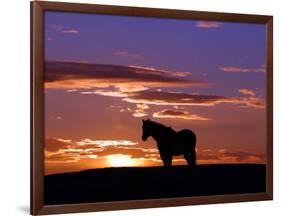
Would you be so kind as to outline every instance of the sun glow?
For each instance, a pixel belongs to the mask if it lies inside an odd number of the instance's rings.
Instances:
[[[108,162],[109,166],[114,167],[121,167],[136,166],[138,164],[137,161],[133,160],[129,155],[115,154],[117,155],[111,155],[107,156],[107,164]]]

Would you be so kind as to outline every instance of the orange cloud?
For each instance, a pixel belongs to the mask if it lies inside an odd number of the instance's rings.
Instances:
[[[247,89],[241,89],[237,90],[240,91],[238,92],[244,95],[255,96],[255,92],[253,90]]]
[[[128,140],[98,140],[84,139],[77,141],[55,138],[47,138],[45,141],[45,168],[47,173],[62,172],[95,168],[101,167],[122,166],[152,166],[150,165],[162,166],[162,162],[159,155],[158,149],[154,148],[143,148],[137,147],[138,143]],[[198,164],[227,163],[265,163],[265,158],[263,154],[260,154],[243,151],[229,151],[226,149],[212,150],[214,149],[203,149],[197,151]],[[186,164],[186,161],[181,157],[175,157],[173,160],[173,164]],[[67,167],[67,171],[63,169]]]
[[[192,74],[191,72],[183,72],[177,71],[179,72],[174,72],[174,75],[180,77],[184,77],[188,76]]]
[[[196,23],[196,27],[201,28],[219,28],[223,25],[222,24],[221,22],[211,21],[199,21]]]
[[[166,70],[153,67],[138,66],[134,65],[129,65],[129,67],[134,68],[137,70],[144,71],[148,72],[146,73],[157,74],[162,73],[166,74],[165,73],[170,75],[171,76],[185,77],[190,75],[192,74],[191,72],[183,71],[178,71]]]
[[[63,118],[60,116],[51,116],[50,119],[55,120],[61,120]]]
[[[62,149],[70,147],[72,145],[68,142],[71,142],[71,140],[66,140],[58,138],[46,138],[45,141],[46,145],[45,143],[45,150],[46,150],[49,152],[59,151],[57,150]]]
[[[128,90],[128,86],[124,87],[122,85],[118,85],[120,89],[112,90],[103,89],[99,90],[91,91],[83,91],[79,93],[84,94],[95,94],[105,96],[121,98],[124,102],[125,101],[129,103],[140,104],[152,105],[173,106],[175,107],[180,106],[215,106],[221,104],[231,104],[236,105],[240,107],[263,108],[265,107],[264,100],[258,97],[255,97],[255,93],[251,90],[247,89],[239,89],[238,91],[244,95],[250,97],[227,97],[214,95],[196,94],[190,94],[178,92],[170,92],[155,90],[157,91],[142,90],[138,91],[140,88],[135,85],[136,89],[132,86],[130,92],[123,91],[123,88]],[[140,111],[135,113],[134,117],[142,117],[147,115],[142,110],[138,109]]]
[[[65,161],[63,160],[72,161],[78,161],[85,157],[88,158],[95,159],[112,155],[117,154],[128,155],[132,158],[137,159],[144,158],[154,160],[160,160],[159,154],[157,149],[153,148],[143,148],[137,147],[138,143],[128,140],[97,140],[85,139],[78,141],[74,141],[55,138],[47,138],[45,141],[45,160],[50,161]],[[241,151],[237,151],[235,152],[224,149],[220,149],[216,151],[211,149],[206,149],[197,152],[199,160],[212,160],[218,162],[251,162],[260,163],[264,162],[264,155]]]
[[[109,155],[118,154],[129,155],[133,158],[151,158],[158,157],[156,149],[148,149],[137,147],[138,143],[128,140],[98,140],[84,139],[77,141],[68,140],[56,138],[47,138],[45,141],[45,162],[75,162],[79,161],[83,159],[95,159],[104,157]]]
[[[190,112],[174,110],[165,109],[155,113],[153,113],[153,117],[158,118],[178,118],[188,120],[210,120],[210,119],[205,117],[194,114],[188,113]]]
[[[66,28],[62,25],[58,25],[52,24],[47,26],[49,29],[54,31],[57,32],[69,34],[78,34],[79,32],[79,30],[74,28]]]
[[[64,89],[67,91],[74,89],[79,90],[81,94],[95,94],[103,96],[117,97],[124,101],[131,103],[151,105],[194,106],[214,106],[220,104],[231,104],[243,107],[264,108],[264,104],[263,100],[257,97],[226,97],[214,95],[195,94],[191,94],[176,92],[166,92],[160,88],[175,87],[179,88],[197,86],[206,86],[206,83],[198,80],[187,79],[181,72],[177,73],[165,70],[138,66],[124,66],[112,65],[92,64],[72,62],[46,62],[45,88]],[[137,108],[133,116],[138,117],[142,117],[146,115],[145,110]],[[159,90],[154,91],[150,91],[151,88],[159,88]]]
[[[265,163],[265,156],[262,154],[252,153],[245,151],[229,151],[225,149],[220,149],[216,151],[215,150],[207,149],[209,151],[203,150],[198,152],[198,159],[199,163]]]
[[[225,97],[213,95],[194,94],[180,93],[175,92],[151,91],[142,91],[138,92],[130,93],[128,97],[121,99],[130,103],[139,103],[151,105],[164,105],[179,106],[177,105],[184,106],[214,106],[220,104],[231,104],[256,108],[264,108],[264,103],[262,99],[254,97]]]
[[[115,87],[124,91],[139,91],[154,87],[181,87],[202,86],[206,86],[206,83],[198,80],[188,79],[181,74],[186,72],[182,72],[178,75],[172,71],[163,70],[154,68],[155,69],[150,69],[143,67],[129,66],[111,65],[93,64],[73,62],[61,62],[46,62],[45,77],[45,88],[62,89],[80,89],[103,88]]]
[[[266,68],[262,66],[255,68],[242,67],[226,66],[223,66],[219,67],[220,70],[225,72],[232,73],[248,73],[252,72],[261,73],[266,73]]]
[[[77,92],[79,90],[75,89],[70,89],[66,90],[66,92]]]
[[[137,108],[140,109],[144,110],[149,109],[149,106],[146,104],[137,104]]]
[[[121,91],[116,91],[100,90],[97,90],[93,91],[84,91],[79,93],[84,94],[95,94],[104,96],[117,97],[126,97],[129,95],[125,93],[124,93]]]
[[[122,113],[128,111],[126,112],[132,113],[132,116],[135,117],[140,118],[148,115],[146,112],[146,110],[150,109],[148,108],[150,107],[146,104],[136,104],[136,108],[127,107],[126,109],[124,108],[119,107],[119,112],[121,112]],[[113,106],[112,108],[114,108]],[[117,106],[116,108],[118,108]]]
[[[149,107],[147,104],[136,104],[137,108],[135,110],[133,114],[134,117],[142,117],[147,116],[147,113],[144,111],[150,108]]]
[[[127,140],[94,140],[88,139],[84,139],[82,140],[77,142],[78,145],[83,146],[88,145],[92,145],[100,147],[113,146],[128,146],[137,145],[138,143]]]
[[[128,57],[134,59],[142,59],[142,56],[138,54],[127,52],[129,51],[117,51],[113,53],[113,55],[118,56],[124,57]]]
[[[62,33],[71,34],[78,34],[79,32],[79,30],[75,29],[65,29],[61,31]]]
[[[134,117],[138,117],[139,118],[147,116],[147,114],[142,110],[134,110],[136,111],[132,114]]]

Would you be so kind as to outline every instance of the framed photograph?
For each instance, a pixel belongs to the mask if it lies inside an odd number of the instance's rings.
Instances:
[[[31,214],[47,214],[158,207],[248,201],[273,200],[273,50],[273,20],[272,16],[129,7],[35,1],[31,5]]]

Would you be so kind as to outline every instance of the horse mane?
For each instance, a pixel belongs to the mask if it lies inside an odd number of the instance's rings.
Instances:
[[[165,130],[169,132],[175,132],[175,131],[172,127],[168,126],[170,127],[163,125],[165,124],[163,124],[153,121],[150,120],[151,125],[152,124],[159,129]]]

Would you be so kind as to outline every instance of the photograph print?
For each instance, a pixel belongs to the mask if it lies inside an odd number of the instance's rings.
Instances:
[[[266,191],[266,146],[267,142],[266,99],[266,24],[262,24],[148,17],[77,13],[54,11],[44,11],[44,18],[44,135],[44,205],[51,205],[89,203],[169,198],[238,194],[261,193]]]

